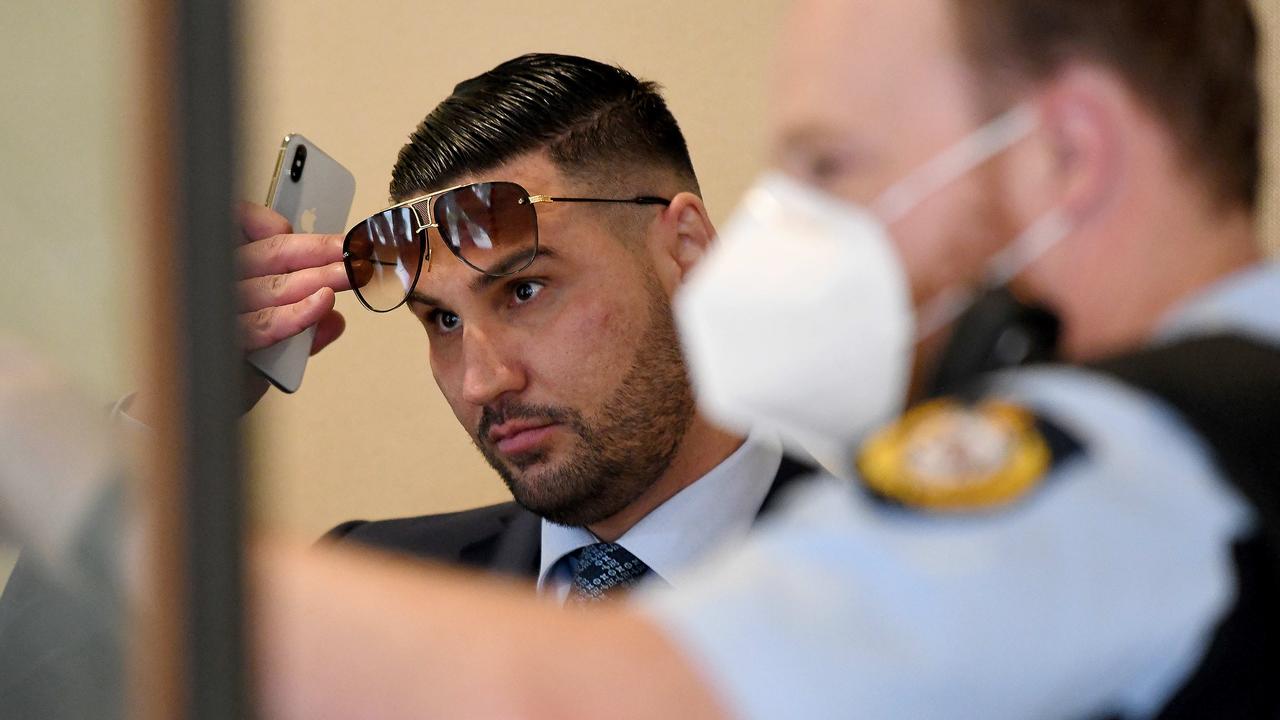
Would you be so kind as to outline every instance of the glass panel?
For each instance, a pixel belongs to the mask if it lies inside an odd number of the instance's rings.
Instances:
[[[142,284],[138,282],[137,172],[131,108],[138,107],[138,72],[132,56],[138,26],[136,6],[100,0],[18,0],[6,4],[0,33],[0,97],[0,211],[4,260],[0,293],[0,469],[0,716],[27,718],[124,717],[123,596],[120,591],[121,529],[131,524],[119,484],[126,471],[115,453],[123,444],[110,433],[109,408],[135,385],[132,340],[136,335]]]

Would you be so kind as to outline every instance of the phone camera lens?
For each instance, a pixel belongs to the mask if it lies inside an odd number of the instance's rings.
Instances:
[[[296,149],[291,165],[290,174],[290,179],[294,182],[298,182],[301,177],[307,154],[305,146],[299,145]]]

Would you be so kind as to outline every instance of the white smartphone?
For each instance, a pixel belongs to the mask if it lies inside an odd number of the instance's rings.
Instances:
[[[304,136],[294,133],[285,136],[279,153],[266,204],[288,219],[296,233],[340,234],[346,230],[346,224],[355,193],[355,179],[348,170]],[[248,353],[248,362],[274,385],[284,392],[294,393],[300,386],[315,333],[314,326],[273,345]]]

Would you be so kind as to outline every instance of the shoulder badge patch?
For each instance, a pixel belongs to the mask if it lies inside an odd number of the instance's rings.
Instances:
[[[1012,503],[1037,484],[1052,464],[1053,455],[1031,411],[1005,402],[987,400],[973,406],[951,399],[939,399],[911,408],[901,419],[873,435],[863,446],[857,461],[860,476],[869,489],[888,500],[911,506],[946,512],[959,512],[995,508]]]

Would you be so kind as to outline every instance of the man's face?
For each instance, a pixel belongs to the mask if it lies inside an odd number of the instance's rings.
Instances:
[[[984,120],[973,98],[974,81],[960,55],[947,0],[802,0],[793,11],[781,47],[772,130],[774,161],[783,170],[837,197],[864,204],[978,127]],[[890,229],[902,257],[916,302],[923,302],[941,290],[977,276],[985,259],[1013,237],[992,174],[982,167],[935,194]]]
[[[461,424],[522,505],[551,520],[568,525],[588,525],[610,517],[634,500],[666,471],[693,416],[693,401],[671,316],[668,297],[652,267],[646,236],[660,226],[661,206],[564,204],[538,205],[539,255],[529,268],[510,276],[488,279],[455,258],[432,230],[432,263],[422,273],[409,306],[428,334],[433,375]],[[480,177],[465,177],[458,182],[501,180],[516,182],[535,195],[613,197],[614,193],[570,183],[542,154],[516,160]]]

